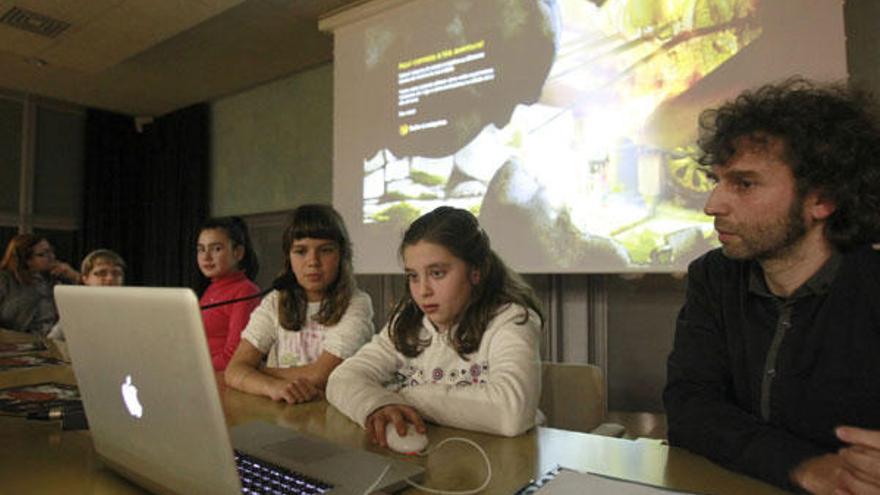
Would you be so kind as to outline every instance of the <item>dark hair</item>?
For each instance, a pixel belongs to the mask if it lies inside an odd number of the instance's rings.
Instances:
[[[338,323],[347,309],[356,285],[353,272],[352,257],[352,245],[342,217],[330,205],[308,204],[296,208],[291,214],[283,235],[282,244],[283,268],[278,277],[286,282],[279,291],[278,312],[279,322],[284,329],[298,331],[304,326],[307,309],[307,298],[304,290],[294,276],[290,260],[290,251],[295,240],[307,238],[331,240],[337,244],[340,251],[340,261],[336,280],[330,283],[326,290],[327,297],[322,300],[319,311],[315,317],[315,321],[323,325],[332,325]]]
[[[844,250],[880,240],[880,166],[877,161],[880,156],[880,122],[877,102],[868,94],[839,85],[822,86],[797,76],[777,84],[767,85],[742,94],[718,108],[705,111],[700,115],[700,137],[698,143],[703,154],[697,159],[702,166],[725,166],[736,152],[739,139],[746,138],[760,144],[774,138],[781,140],[784,149],[782,158],[791,168],[800,196],[814,191],[837,206],[825,223],[825,236],[837,249]]]
[[[47,241],[45,237],[40,236],[33,234],[18,234],[9,241],[5,254],[0,265],[0,269],[11,273],[20,284],[28,285],[33,282],[33,277],[27,264],[27,260],[33,255],[34,247],[42,241]]]
[[[529,320],[528,309],[533,310],[543,322],[543,316],[538,302],[530,286],[516,273],[508,268],[501,259],[491,248],[489,239],[473,214],[465,210],[446,206],[441,206],[415,220],[405,232],[399,251],[401,259],[406,248],[423,241],[442,246],[455,256],[480,273],[479,281],[472,289],[470,301],[459,316],[457,329],[448,336],[452,345],[462,358],[478,350],[484,333],[491,320],[503,305],[516,304],[524,308],[520,325]],[[408,291],[397,304],[390,315],[390,337],[397,350],[408,357],[417,357],[430,342],[419,339],[423,313]]]
[[[255,280],[259,271],[259,263],[250,238],[247,226],[243,219],[237,216],[231,216],[229,217],[211,218],[202,223],[198,231],[198,235],[207,230],[211,230],[215,229],[224,231],[231,242],[233,248],[240,246],[245,250],[242,259],[238,262],[238,266],[251,281]],[[200,293],[204,290],[210,282],[199,271],[200,277]]]

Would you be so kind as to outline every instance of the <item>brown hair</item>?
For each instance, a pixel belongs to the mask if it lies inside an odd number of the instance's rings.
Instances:
[[[504,305],[515,304],[525,308],[518,324],[525,324],[529,318],[528,309],[534,311],[543,323],[543,316],[538,302],[531,287],[515,272],[509,269],[501,259],[491,248],[489,238],[472,213],[465,210],[446,206],[441,206],[414,221],[405,233],[398,252],[402,259],[404,249],[421,241],[428,242],[442,246],[480,273],[479,281],[473,288],[470,301],[459,316],[457,329],[448,338],[455,349],[462,358],[478,350],[484,333],[491,320]],[[420,331],[424,314],[407,291],[406,295],[397,303],[390,316],[390,337],[397,350],[408,357],[416,357],[430,342],[419,340]]]
[[[337,278],[327,286],[325,298],[321,302],[320,308],[314,320],[323,325],[334,325],[341,319],[347,309],[356,285],[353,272],[352,257],[352,245],[342,217],[330,205],[308,204],[296,208],[291,214],[282,239],[282,255],[285,263],[274,285],[279,286],[278,315],[281,326],[286,329],[296,331],[303,327],[307,311],[307,299],[304,289],[299,284],[293,274],[290,259],[290,251],[295,240],[309,238],[330,240],[336,243],[340,251],[340,257]]]
[[[33,255],[34,247],[42,241],[46,241],[45,237],[40,236],[33,234],[18,234],[12,238],[9,242],[3,259],[0,263],[0,270],[9,271],[21,285],[30,285],[33,281],[33,277],[27,264],[27,260]]]
[[[237,264],[237,268],[245,273],[246,277],[254,282],[259,272],[259,263],[256,252],[252,243],[246,222],[239,216],[210,218],[201,224],[197,232],[197,239],[205,230],[220,230],[227,236],[233,249],[241,246],[244,253],[242,258]],[[202,294],[207,288],[211,281],[198,270],[196,283],[197,293]]]

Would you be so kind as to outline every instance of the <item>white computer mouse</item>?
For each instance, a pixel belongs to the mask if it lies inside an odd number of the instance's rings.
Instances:
[[[392,423],[388,423],[385,428],[386,432],[386,439],[388,447],[396,452],[404,454],[416,454],[425,449],[428,443],[428,439],[426,435],[417,431],[415,425],[408,423],[407,431],[405,436],[400,436]]]

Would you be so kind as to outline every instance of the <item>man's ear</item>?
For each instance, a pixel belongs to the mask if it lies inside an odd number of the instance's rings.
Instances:
[[[819,192],[811,192],[806,195],[804,209],[811,219],[818,221],[824,221],[836,211],[836,202]]]
[[[245,253],[245,249],[244,246],[238,245],[233,250],[233,255],[237,262],[241,262],[243,258]]]

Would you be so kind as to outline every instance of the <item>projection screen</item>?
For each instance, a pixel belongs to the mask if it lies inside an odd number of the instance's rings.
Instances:
[[[529,273],[671,272],[684,270],[690,260],[718,244],[710,220],[701,209],[711,185],[695,163],[698,114],[745,89],[796,75],[834,82],[846,78],[842,0],[375,0],[322,19],[321,28],[335,34],[333,203],[344,217],[354,242],[356,270],[360,273],[394,273],[400,270],[396,252],[403,231],[412,220],[440,205],[453,205],[476,213],[496,251],[517,271]]]

